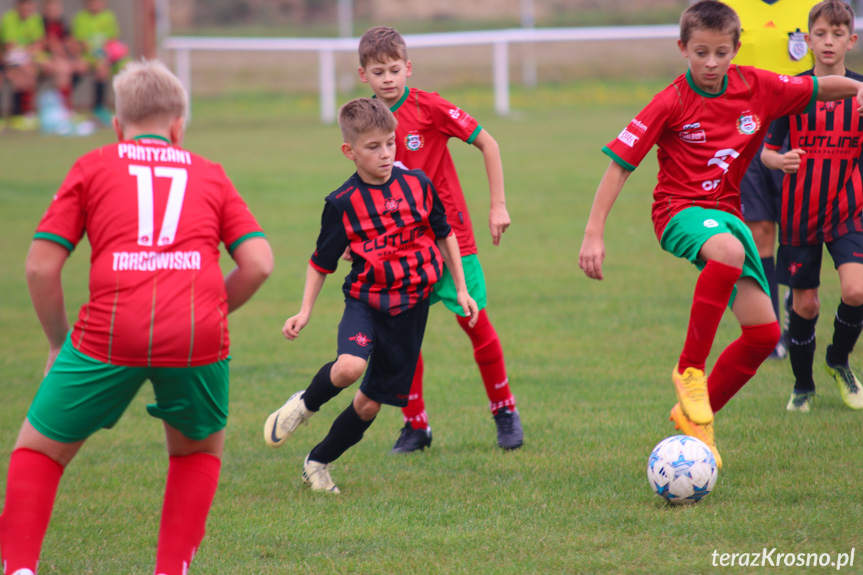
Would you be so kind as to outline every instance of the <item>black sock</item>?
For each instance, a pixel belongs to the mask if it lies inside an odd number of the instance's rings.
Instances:
[[[17,91],[13,93],[12,114],[14,116],[23,115],[23,104],[24,92]]]
[[[102,81],[96,81],[94,84],[94,108],[103,107],[104,105],[106,83]]]
[[[834,321],[834,332],[832,345],[827,347],[827,362],[832,365],[847,365],[849,355],[854,347],[863,327],[863,305],[854,308],[840,301]]]
[[[364,421],[357,415],[352,402],[334,421],[327,436],[317,445],[313,448],[309,455],[309,459],[323,463],[329,463],[336,460],[348,449],[359,442],[374,420]]]
[[[315,412],[319,410],[322,405],[340,393],[343,389],[333,385],[330,376],[331,369],[335,362],[329,362],[320,368],[303,395],[303,401],[308,409]]]
[[[770,291],[771,299],[777,319],[782,318],[779,314],[779,286],[777,282],[777,276],[775,268],[775,264],[773,256],[761,258],[761,261]]]
[[[794,392],[811,392],[815,390],[813,375],[813,364],[816,345],[816,337],[815,328],[818,316],[810,320],[801,317],[793,309],[790,314],[789,331],[789,357],[795,379]]]

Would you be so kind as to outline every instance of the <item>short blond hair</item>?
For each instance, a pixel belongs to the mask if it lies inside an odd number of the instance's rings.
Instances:
[[[680,20],[680,39],[683,45],[687,45],[694,31],[699,30],[704,30],[727,34],[731,36],[733,45],[736,49],[739,42],[741,33],[741,25],[737,13],[730,7],[717,0],[699,0],[687,8],[682,14]]]
[[[338,118],[340,128],[345,142],[354,144],[360,136],[375,130],[388,133],[394,132],[397,126],[397,121],[388,107],[382,101],[372,98],[357,98],[346,103],[339,109]]]
[[[129,62],[113,80],[117,118],[121,125],[138,124],[154,121],[162,121],[169,122],[177,118],[186,118],[188,97],[186,90],[177,77],[160,60],[143,60]]]

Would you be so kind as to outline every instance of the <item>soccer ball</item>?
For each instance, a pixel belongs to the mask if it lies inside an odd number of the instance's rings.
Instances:
[[[699,439],[683,435],[677,435],[665,439],[655,446],[649,457],[647,468],[647,475],[651,487],[656,494],[672,504],[688,504],[698,502],[713,490],[718,476],[718,471],[715,459],[709,447]]]

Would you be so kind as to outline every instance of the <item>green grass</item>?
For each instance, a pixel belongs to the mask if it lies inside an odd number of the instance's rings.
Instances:
[[[697,506],[671,509],[650,492],[644,471],[653,445],[674,431],[666,417],[675,397],[668,377],[682,344],[696,272],[691,266],[660,251],[648,216],[656,165],[653,154],[630,179],[608,222],[605,282],[588,281],[577,267],[577,254],[593,193],[608,160],[599,151],[662,85],[619,84],[554,87],[513,94],[514,113],[508,119],[494,116],[490,92],[477,90],[444,94],[478,117],[501,144],[512,225],[499,248],[492,247],[487,228],[487,192],[480,153],[455,141],[451,147],[470,203],[489,289],[489,314],[500,334],[527,436],[523,450],[504,454],[494,445],[494,427],[467,339],[444,309],[433,307],[425,340],[427,406],[435,434],[434,447],[422,454],[396,458],[387,454],[403,422],[397,409],[385,408],[362,442],[337,461],[334,476],[343,493],[337,497],[309,493],[300,480],[302,459],[353,395],[344,392],[278,451],[267,449],[260,436],[263,420],[335,354],[335,329],[342,310],[339,278],[328,281],[311,322],[298,341],[288,342],[279,335],[283,321],[298,310],[307,259],[313,249],[323,197],[349,176],[352,167],[340,154],[338,128],[318,124],[316,100],[265,96],[197,101],[186,147],[222,163],[263,224],[277,256],[277,270],[255,299],[232,317],[233,351],[231,412],[223,471],[207,534],[191,572],[212,574],[439,573],[704,573],[713,571],[711,553],[759,551],[841,553],[861,546],[861,414],[847,410],[819,364],[815,370],[820,397],[809,415],[790,415],[783,409],[793,382],[788,362],[769,362],[717,418],[717,434],[725,464],[714,493]],[[96,434],[66,471],[42,555],[41,574],[132,574],[152,571],[166,463],[161,428],[143,409],[153,394],[146,386],[115,429]],[[4,232],[0,252],[0,437],[0,488],[17,430],[40,380],[47,348],[27,295],[22,267],[33,229],[74,158],[113,137],[102,131],[86,140],[0,134],[0,219]],[[88,250],[83,245],[70,260],[64,273],[70,317],[86,297]],[[817,360],[821,362],[839,292],[835,273],[825,264]],[[721,350],[739,333],[731,314],[725,316],[714,349]],[[856,566],[842,572],[861,572],[863,549],[856,549]],[[794,573],[822,573],[832,569],[799,567]],[[762,571],[737,567],[733,574]]]

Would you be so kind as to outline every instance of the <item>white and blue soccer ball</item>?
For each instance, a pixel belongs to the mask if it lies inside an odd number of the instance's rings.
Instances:
[[[715,459],[709,447],[699,439],[683,435],[677,435],[665,439],[655,446],[649,457],[647,468],[647,475],[651,487],[656,494],[672,504],[688,504],[698,502],[712,491],[717,481],[718,471]]]

